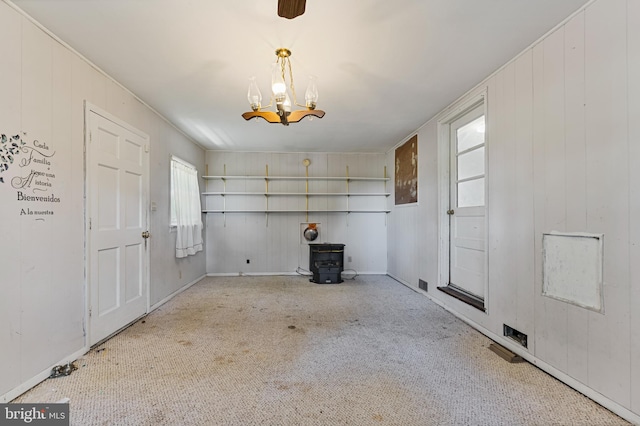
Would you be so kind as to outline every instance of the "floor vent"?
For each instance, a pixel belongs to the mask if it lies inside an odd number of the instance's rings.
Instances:
[[[517,342],[524,347],[527,348],[527,335],[505,324],[503,324],[503,326],[504,336],[509,337]]]
[[[422,280],[423,279],[419,279],[419,288],[425,291],[428,291],[428,284],[427,282]]]
[[[507,349],[495,343],[491,343],[488,348],[502,358],[511,363],[516,363],[524,361],[523,358]]]

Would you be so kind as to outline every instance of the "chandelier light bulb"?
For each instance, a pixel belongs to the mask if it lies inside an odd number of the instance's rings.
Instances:
[[[281,67],[279,62],[273,63],[272,72],[272,92],[277,103],[283,102],[286,96],[286,84],[283,77]]]
[[[318,99],[317,78],[314,76],[309,76],[309,81],[308,86],[305,93],[305,101],[306,107],[312,110],[316,108],[317,103]]]
[[[256,78],[257,77],[253,76],[249,78],[250,82],[247,96],[250,106],[253,111],[258,111],[261,107],[262,96],[256,82]]]

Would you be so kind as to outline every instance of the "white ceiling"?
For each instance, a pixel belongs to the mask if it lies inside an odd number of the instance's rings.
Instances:
[[[292,20],[277,17],[277,0],[12,0],[19,7],[171,121],[207,149],[258,151],[384,152],[413,133],[418,127],[586,3],[585,0],[308,0],[305,14]],[[246,122],[240,114],[250,110],[246,97],[249,76],[255,75],[265,99],[269,97],[270,69],[276,58],[274,51],[280,47],[289,48],[297,92],[301,104],[309,73],[318,76],[319,95],[318,108],[327,112],[323,119],[305,120],[287,127],[257,119]]]

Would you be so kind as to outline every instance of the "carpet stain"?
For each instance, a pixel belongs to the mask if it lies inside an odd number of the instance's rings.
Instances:
[[[277,390],[285,391],[292,390],[306,394],[313,390],[313,387],[309,384],[305,382],[298,381],[294,382],[283,382],[277,381],[273,383],[275,384]]]
[[[72,402],[71,425],[222,425],[234,426],[261,425],[438,425],[503,424],[525,426],[548,424],[603,425],[624,425],[628,424],[527,363],[510,365],[485,348],[490,341],[434,304],[387,277],[369,276],[356,282],[331,287],[310,285],[305,277],[210,277],[182,292],[147,317],[147,325],[126,329],[86,356],[86,367],[69,376],[45,381],[13,402],[52,402],[68,396]]]
[[[215,362],[222,365],[227,365],[232,364],[235,362],[232,358],[224,356],[218,356],[214,358],[214,360]]]

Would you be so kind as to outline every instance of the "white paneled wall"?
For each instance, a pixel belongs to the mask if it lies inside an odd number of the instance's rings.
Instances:
[[[2,369],[3,378],[1,382],[0,395],[21,383],[21,369],[15,367],[20,365],[21,353],[19,349],[21,340],[20,331],[20,304],[15,302],[21,300],[21,285],[9,285],[11,279],[16,279],[20,274],[16,260],[16,253],[10,258],[3,257],[1,264],[2,276],[0,280],[0,290],[3,294],[0,298],[0,340],[4,348],[0,352],[0,365],[8,366]],[[0,78],[0,91],[3,95],[3,99],[12,99],[12,102],[0,101],[0,129],[6,129],[20,122],[21,118],[21,22],[11,13],[1,12],[0,17],[0,56],[3,60],[3,78]],[[6,242],[15,242],[20,240],[20,228],[15,221],[7,222],[9,213],[4,202],[0,206],[0,219],[3,223],[0,227],[0,238],[3,247],[7,247]],[[5,255],[6,248],[0,248]],[[5,193],[0,192],[0,197]],[[5,133],[10,132],[1,130]]]
[[[594,3],[585,13],[585,73],[586,125],[585,130],[586,152],[586,214],[587,230],[605,233],[605,248],[604,271],[605,315],[588,314],[588,383],[598,391],[610,396],[625,406],[630,404],[630,352],[629,293],[630,285],[639,285],[629,281],[629,186],[629,150],[628,127],[630,118],[627,114],[627,22],[626,15],[627,1],[610,1]],[[608,372],[604,373],[603,368],[606,364]],[[629,52],[637,56],[640,52]]]
[[[588,5],[497,72],[418,131],[420,165],[438,156],[445,145],[438,141],[438,120],[479,90],[487,90],[488,214],[488,313],[481,312],[437,290],[438,280],[438,234],[427,224],[440,222],[440,211],[426,206],[437,206],[441,196],[431,188],[442,188],[439,175],[432,170],[445,164],[419,169],[419,205],[393,209],[388,219],[388,273],[415,288],[420,278],[429,282],[428,295],[507,346],[525,351],[529,359],[631,420],[640,423],[640,282],[639,219],[640,215],[640,93],[640,4],[635,0],[598,0]],[[551,231],[604,233],[604,314],[542,296],[542,234]],[[528,349],[519,347],[503,335],[503,323],[528,334]],[[387,162],[393,162],[393,150],[387,155]]]
[[[630,406],[635,413],[640,413],[640,339],[638,335],[640,328],[640,311],[637,307],[640,300],[640,265],[640,221],[640,184],[640,128],[638,122],[640,118],[640,79],[633,77],[628,79],[628,104],[628,132],[629,150],[628,154],[629,174],[629,279],[630,284],[628,297],[630,306],[629,317],[631,363],[629,376],[631,381]],[[640,76],[640,24],[640,2],[628,1],[627,6],[627,56],[628,76]]]
[[[53,365],[74,359],[86,349],[84,330],[86,325],[85,241],[84,102],[94,104],[144,132],[150,136],[150,200],[156,203],[158,209],[149,213],[151,263],[150,268],[150,304],[155,304],[191,282],[205,275],[205,254],[178,261],[174,257],[175,235],[169,231],[169,154],[176,153],[197,165],[202,174],[204,170],[203,150],[128,92],[71,50],[59,42],[6,3],[0,1],[0,56],[3,62],[0,78],[0,134],[13,135],[25,132],[28,143],[38,140],[54,152],[51,169],[55,176],[53,192],[61,201],[51,208],[55,214],[37,218],[20,214],[23,208],[34,207],[20,202],[8,176],[14,176],[24,155],[16,159],[0,184],[0,348],[0,402],[10,400],[48,376]]]
[[[345,269],[352,269],[360,273],[386,273],[387,232],[386,213],[343,213],[333,212],[299,213],[210,213],[206,214],[207,273],[212,274],[232,274],[293,273],[299,268],[309,270],[309,247],[301,238],[300,223],[320,223],[320,241],[345,244]],[[348,172],[350,177],[383,177],[386,163],[385,154],[269,153],[207,151],[206,162],[208,175],[265,176],[268,168],[268,176],[305,176],[304,158],[311,161],[308,171],[309,177],[346,177]],[[211,196],[202,198],[205,208],[220,209],[224,203],[227,209],[239,209],[264,210],[268,200],[270,210],[306,210],[306,196],[248,195],[244,196]],[[345,210],[348,202],[352,209],[387,208],[390,197],[363,197],[309,196],[309,210]],[[232,191],[266,192],[266,180],[226,180],[226,184],[219,179],[206,181],[207,191]],[[309,193],[346,192],[346,181],[308,180]],[[269,192],[306,192],[306,180],[269,180]],[[349,192],[384,192],[385,182],[349,182]],[[386,182],[387,191],[391,184]]]

